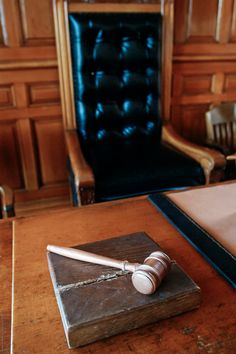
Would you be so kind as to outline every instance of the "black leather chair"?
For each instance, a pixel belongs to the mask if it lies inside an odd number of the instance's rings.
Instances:
[[[69,157],[70,181],[73,192],[73,200],[75,205],[109,200],[151,193],[169,189],[193,186],[208,182],[210,173],[215,167],[220,168],[222,163],[221,155],[185,141],[174,132],[169,124],[163,127],[164,106],[169,102],[164,95],[168,95],[167,78],[170,82],[171,54],[163,50],[163,39],[171,38],[171,31],[163,33],[163,25],[166,18],[164,13],[136,12],[117,13],[105,12],[93,13],[88,4],[89,12],[81,11],[79,5],[71,8],[72,13],[67,14],[60,4],[62,0],[55,0],[55,18],[60,75],[61,92],[64,110],[64,120]],[[171,2],[167,2],[170,10],[171,12]],[[64,26],[60,20],[64,16]],[[68,75],[74,78],[68,81]],[[94,10],[100,6],[95,4]],[[170,17],[168,21],[171,30]],[[66,22],[69,18],[69,28]],[[73,97],[68,100],[68,94]],[[70,113],[72,118],[68,120]]]

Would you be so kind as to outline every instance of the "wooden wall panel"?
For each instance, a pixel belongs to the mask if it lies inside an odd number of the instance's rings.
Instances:
[[[2,0],[0,3],[0,9],[2,21],[3,42],[5,46],[5,49],[9,49],[9,47],[16,47],[21,45],[22,39],[22,34],[20,18],[19,13],[19,1],[17,0]]]
[[[217,12],[218,4],[218,0],[211,0],[207,2],[203,0],[196,1],[192,0],[176,0],[175,3],[175,25],[177,22],[179,26],[175,26],[175,43],[198,42],[209,42],[216,41]],[[213,16],[209,15],[213,13]],[[201,26],[198,24],[201,23]]]
[[[204,102],[218,102],[219,100],[226,101],[230,101],[235,99],[234,87],[235,83],[236,67],[235,62],[228,61],[226,62],[202,62],[194,63],[190,62],[176,63],[173,66],[173,84],[172,103],[192,103],[193,100]]]
[[[172,106],[172,113],[171,111],[172,119],[172,123],[175,128],[180,134],[180,135],[189,140],[196,143],[200,144],[204,143],[205,139],[206,132],[205,119],[205,113],[209,108],[209,104],[198,104],[194,105],[187,104],[185,105],[178,105]]]
[[[8,121],[1,121],[0,130],[0,177],[1,183],[5,183],[9,185],[13,188],[18,189],[24,188],[24,185],[22,173],[21,162],[19,154],[19,146],[17,136],[16,120],[10,120]]]
[[[32,190],[39,191],[45,186],[41,183],[40,175],[41,167],[38,163],[38,150],[35,144],[36,140],[31,119],[47,117],[60,120],[61,109],[58,94],[58,76],[54,36],[52,2],[48,0],[39,1],[35,0],[0,0],[0,132],[1,136],[0,149],[0,183],[8,183],[12,188],[27,192]],[[55,185],[58,184],[58,178],[55,174]],[[11,155],[8,160],[7,149]],[[51,176],[51,185],[53,185],[53,176]],[[60,144],[64,144],[62,138]],[[8,176],[16,176],[11,178]]]
[[[58,82],[48,82],[50,83],[45,83],[41,84],[41,83],[32,84],[28,85],[29,94],[29,98],[30,102],[29,103],[31,107],[33,106],[45,104],[49,105],[52,104],[56,104],[54,103],[60,104],[60,95],[59,86]]]
[[[184,55],[200,56],[205,55],[209,56],[216,55],[235,55],[236,50],[235,35],[235,0],[212,0],[208,1],[202,0],[175,0],[175,38],[174,55],[177,57]]]
[[[1,0],[0,5],[1,30],[2,36],[2,47],[0,44],[0,65],[2,60],[6,64],[10,61],[14,63],[16,67],[21,62],[28,61],[24,64],[28,65],[41,67],[47,65],[46,61],[50,60],[54,60],[54,66],[56,62],[56,53],[54,35],[52,0],[44,0],[40,1],[34,0]],[[38,61],[44,61],[41,63]]]
[[[196,77],[196,75],[186,75],[183,81],[183,91],[182,89],[183,95],[189,96],[187,95],[207,94],[211,93],[212,81],[212,76],[210,75],[204,75]]]
[[[0,47],[4,45],[3,34],[3,25],[1,17],[0,18]]]
[[[229,38],[230,42],[234,42],[235,44],[236,40],[236,3],[234,0],[234,3],[232,15],[232,20],[230,28]]]
[[[11,139],[11,153],[16,156],[11,158],[12,162],[9,166],[10,169],[14,166],[15,175],[22,176],[20,182],[13,181],[10,185],[15,188],[27,191],[39,191],[45,188],[54,186],[58,194],[58,184],[67,184],[66,158],[65,145],[63,133],[59,92],[58,73],[57,68],[32,68],[8,70],[2,70],[0,74],[0,131],[7,131],[3,127],[14,119],[14,134],[9,134],[7,139]],[[0,169],[0,177],[1,183],[9,183],[8,174],[3,174]],[[5,159],[5,150],[1,144],[0,149],[0,158],[3,166]]]
[[[187,21],[187,25],[185,41],[190,42],[203,42],[209,43],[217,41],[217,34],[219,31],[217,20],[218,16],[218,0],[211,0],[207,2],[203,0],[196,1],[190,0],[189,5],[188,12],[185,14],[188,16],[186,20]],[[201,23],[201,26],[198,24]],[[211,16],[208,15],[211,14]]]
[[[67,179],[66,166],[66,155],[64,138],[62,122],[61,121],[61,117],[54,117],[54,119],[48,118],[34,120],[34,126],[36,138],[36,145],[38,150],[40,167],[40,177],[42,185],[48,185],[54,183],[61,183]]]
[[[55,45],[52,0],[0,0],[0,135],[1,139],[0,146],[0,183],[8,183],[13,188],[21,191],[21,196],[41,195],[45,197],[47,193],[53,196],[53,187],[57,194],[63,192],[63,188],[58,188],[58,184],[67,185],[67,175],[65,163],[65,144],[62,132],[62,123],[59,90],[57,62]],[[45,193],[45,189],[50,186],[50,191]],[[10,158],[6,153],[9,149]],[[54,141],[56,145],[51,146]]]
[[[32,0],[21,0],[19,4],[20,6],[20,16],[23,28],[22,27],[23,35],[23,41],[24,45],[32,46],[54,45],[55,42],[54,37],[54,32],[52,10],[52,1],[42,0],[44,1]]]
[[[197,74],[195,71],[190,74],[187,74],[178,70],[178,66],[177,65],[176,71],[173,76],[173,96],[179,98],[183,96],[187,96],[185,97],[197,95],[203,94],[201,95],[211,94],[212,92],[212,82],[214,77],[213,74]]]
[[[224,80],[223,93],[229,94],[231,93],[236,95],[236,71],[235,69],[235,73],[226,74]]]
[[[236,101],[236,0],[175,0],[175,22],[173,68],[173,77],[171,111],[171,120],[178,132],[188,139],[199,143],[203,143],[205,139],[205,112],[209,109],[212,104],[216,105],[222,102]]]
[[[13,85],[9,84],[10,85],[0,85],[0,109],[12,108],[15,107],[14,88]]]

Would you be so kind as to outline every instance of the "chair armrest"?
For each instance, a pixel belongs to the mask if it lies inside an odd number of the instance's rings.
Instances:
[[[226,156],[226,159],[230,161],[232,160],[236,160],[236,153]]]
[[[218,144],[215,142],[209,139],[206,139],[206,141],[204,141],[204,147],[208,147],[208,148],[216,150],[222,153],[224,156],[229,155],[230,155],[232,151],[226,146]]]
[[[1,185],[3,186],[0,186],[1,209],[2,216],[3,218],[7,218],[9,216],[13,216],[14,213],[13,208],[13,192],[11,188],[6,185]]]
[[[221,169],[225,168],[226,161],[224,155],[218,151],[200,146],[196,144],[190,142],[183,138],[177,133],[176,133],[171,125],[164,125],[163,130],[162,137],[163,141],[174,147],[188,156],[192,157],[196,161],[202,166],[205,176],[206,180],[206,184],[208,184],[210,180],[210,175],[212,170],[216,168],[217,169]]]
[[[75,185],[76,191],[78,195],[78,204],[91,204],[94,200],[94,186],[95,184],[93,172],[91,168],[86,161],[83,155],[76,130],[69,130],[65,132],[65,136],[67,149],[71,166],[74,176]]]

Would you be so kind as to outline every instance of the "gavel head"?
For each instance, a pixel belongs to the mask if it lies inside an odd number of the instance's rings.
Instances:
[[[163,278],[167,275],[170,270],[171,266],[171,260],[165,253],[160,251],[152,252],[151,255],[144,260],[144,264],[139,266],[132,275],[132,282],[137,291],[143,294],[153,294],[159,286]]]

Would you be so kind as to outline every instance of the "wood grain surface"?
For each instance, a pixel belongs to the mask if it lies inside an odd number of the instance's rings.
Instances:
[[[41,2],[34,0],[28,1],[2,0],[0,6],[1,19],[0,24],[0,142],[0,177],[1,183],[6,183],[16,192],[24,193],[27,198],[35,196],[30,191],[37,191],[40,199],[44,193],[44,187],[49,187],[54,190],[54,197],[58,195],[57,185],[67,186],[66,157],[65,144],[62,125],[56,51],[55,45],[52,0],[45,0]]]
[[[235,74],[234,63],[236,56],[236,28],[235,24],[236,8],[236,0],[211,1],[199,0],[174,0],[175,13],[174,18],[173,74],[171,119],[178,132],[184,137],[192,141],[200,144],[205,141],[206,132],[205,121],[205,113],[209,108],[211,104],[217,105],[222,102],[226,102],[235,101],[236,97],[235,84]]]
[[[145,198],[134,198],[136,199],[87,206],[77,209],[71,209],[61,212],[56,212],[29,218],[15,220],[14,249],[14,305],[13,328],[13,354],[31,353],[38,354],[78,353],[82,354],[101,353],[137,354],[158,353],[235,353],[236,347],[236,340],[235,299],[235,292],[215,271]],[[48,270],[46,251],[47,244],[52,243],[66,247],[91,242],[143,230],[149,234],[191,277],[200,287],[202,291],[202,302],[199,309],[186,313],[182,315],[137,329],[124,334],[115,336],[78,349],[68,350]]]
[[[12,263],[11,259],[12,251],[12,222],[10,221],[1,220],[0,223],[0,282],[1,286],[0,295],[0,354],[9,354],[10,342],[11,316],[11,293],[12,271]]]
[[[68,344],[72,348],[94,342],[101,339],[152,323],[156,322],[199,307],[201,297],[199,288],[176,263],[172,264],[171,270],[155,293],[151,296],[140,294],[133,286],[130,273],[125,272],[120,269],[99,264],[85,263],[49,252],[48,256],[49,268]],[[128,260],[133,263],[143,264],[144,260],[153,252],[160,250],[159,246],[144,232],[140,232],[93,242],[75,248],[107,257],[112,257],[119,260]]]

